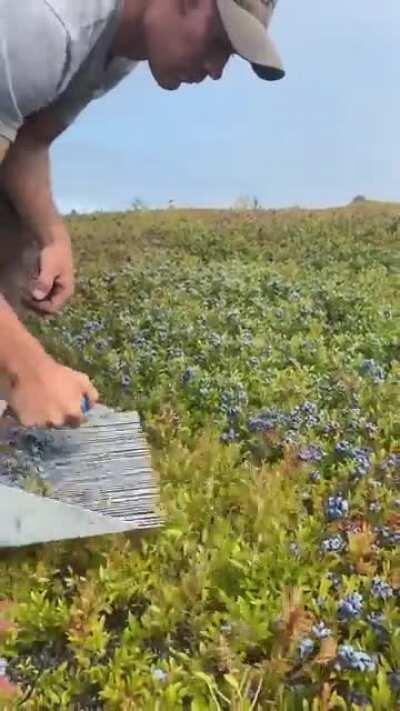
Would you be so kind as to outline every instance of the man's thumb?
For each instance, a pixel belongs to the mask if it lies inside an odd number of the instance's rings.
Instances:
[[[42,300],[46,298],[51,290],[52,286],[49,280],[43,279],[43,276],[41,276],[40,280],[35,280],[34,287],[31,291],[33,298],[37,300]]]

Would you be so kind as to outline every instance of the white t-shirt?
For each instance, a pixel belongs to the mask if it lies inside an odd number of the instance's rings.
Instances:
[[[128,59],[117,57],[108,62],[108,54],[118,26],[123,0],[0,0],[0,135],[13,142],[25,118],[50,105],[64,127],[68,126],[90,101],[108,92],[133,70],[137,63]]]

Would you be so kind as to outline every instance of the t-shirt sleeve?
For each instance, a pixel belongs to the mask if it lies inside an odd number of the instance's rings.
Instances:
[[[51,108],[52,113],[65,128],[71,125],[75,120],[84,110],[94,98],[94,93],[92,87],[85,80],[84,68],[79,70],[68,85],[63,93],[52,103]]]
[[[0,135],[13,142],[25,118],[52,103],[62,82],[68,62],[69,44],[69,36],[61,21],[45,0],[0,0]]]
[[[52,112],[65,127],[71,125],[75,120],[86,108],[91,102],[107,94],[132,72],[137,63],[120,58],[114,59],[111,68],[107,74],[98,73],[98,68],[94,57],[90,56],[86,62],[84,62],[65,90],[56,100],[52,106]]]

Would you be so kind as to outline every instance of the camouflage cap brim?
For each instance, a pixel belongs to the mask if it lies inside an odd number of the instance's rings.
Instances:
[[[268,28],[277,0],[216,0],[217,5],[225,30],[236,53],[251,63],[254,71],[260,78],[271,81],[282,79],[285,75],[281,58],[274,44],[267,33]]]

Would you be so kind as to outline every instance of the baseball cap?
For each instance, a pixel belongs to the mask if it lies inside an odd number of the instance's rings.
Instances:
[[[281,59],[275,46],[266,31],[269,25],[278,0],[216,0],[217,5],[225,30],[236,53],[251,63],[253,69],[260,78],[271,81],[282,79],[285,75]]]

